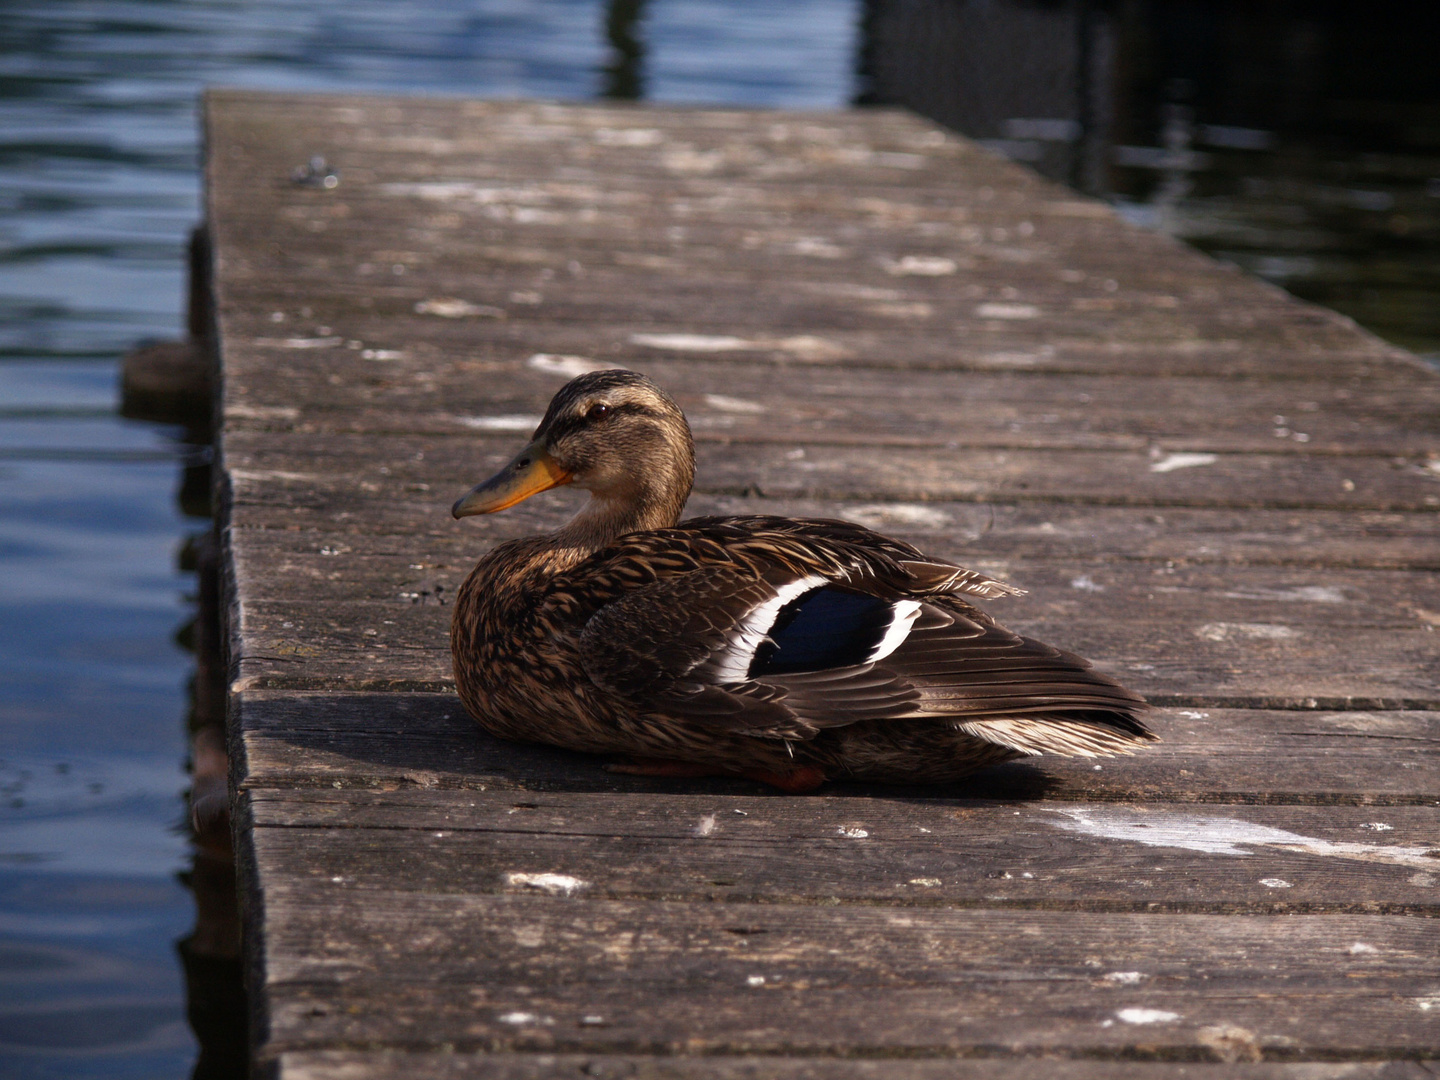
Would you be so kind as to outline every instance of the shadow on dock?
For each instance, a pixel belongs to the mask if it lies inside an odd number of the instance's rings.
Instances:
[[[264,734],[250,749],[251,778],[283,782],[280,761],[301,762],[324,772],[334,787],[372,786],[376,782],[396,787],[589,793],[763,795],[792,798],[756,781],[719,776],[678,780],[607,772],[604,758],[543,745],[505,742],[482,731],[452,694],[388,695],[334,693],[305,700],[303,718],[289,704],[277,701],[246,706],[245,724]],[[1038,764],[1016,761],[987,768],[953,784],[899,786],[838,780],[826,784],[818,794],[836,798],[886,796],[900,799],[1025,802],[1051,796],[1063,782]]]

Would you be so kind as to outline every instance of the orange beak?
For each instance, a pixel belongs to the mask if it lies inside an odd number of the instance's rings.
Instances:
[[[545,448],[542,441],[538,440],[528,446],[494,476],[478,485],[453,505],[451,514],[457,519],[467,516],[497,512],[508,508],[539,492],[571,482],[571,475],[558,465]]]

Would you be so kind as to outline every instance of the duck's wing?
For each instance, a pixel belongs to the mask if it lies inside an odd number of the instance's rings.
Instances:
[[[1147,737],[1134,715],[1144,701],[1094,670],[1080,658],[1006,630],[958,594],[1001,595],[1019,590],[891,542],[888,551],[869,543],[857,552],[850,524],[839,538],[819,529],[798,537],[790,522],[780,536],[752,527],[722,560],[651,581],[617,596],[594,613],[581,636],[582,659],[593,682],[628,699],[639,709],[726,730],[791,739],[808,739],[823,729],[869,720],[944,717],[978,736],[1026,751],[1115,752],[1113,744]],[[1045,728],[1078,719],[1083,729],[1060,738],[1042,738]]]
[[[1137,716],[1149,707],[1143,698],[1099,672],[1081,657],[1004,628],[973,606],[955,597],[928,597],[910,633],[894,652],[875,665],[876,673],[889,672],[898,682],[916,689],[920,699],[910,717],[944,719],[969,734],[1026,754],[1051,753],[1088,756],[1131,752],[1137,743],[1155,739]],[[814,674],[780,677],[777,681],[812,697]]]
[[[715,729],[791,739],[811,738],[820,729],[785,703],[786,689],[750,679],[745,669],[786,597],[806,585],[769,583],[735,564],[702,567],[630,590],[601,607],[588,621],[578,640],[582,662],[591,680],[604,689],[623,696],[641,712],[659,713]]]

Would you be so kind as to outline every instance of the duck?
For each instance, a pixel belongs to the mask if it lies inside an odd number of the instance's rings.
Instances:
[[[1072,653],[1007,630],[976,604],[1024,591],[848,521],[759,515],[680,518],[695,480],[694,442],[684,414],[672,397],[642,373],[610,368],[581,374],[556,393],[531,440],[508,464],[453,504],[455,519],[503,511],[544,490],[566,485],[589,493],[578,513],[558,530],[500,543],[481,558],[454,597],[451,631],[454,677],[460,699],[481,728],[502,739],[541,743],[611,758],[611,771],[653,776],[739,776],[798,794],[839,779],[903,785],[949,783],[992,764],[1043,754],[1091,757],[1128,754],[1157,738],[1141,721],[1145,700]]]

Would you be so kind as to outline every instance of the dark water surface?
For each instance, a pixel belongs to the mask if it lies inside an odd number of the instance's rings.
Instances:
[[[121,419],[115,406],[118,357],[142,339],[181,337],[186,235],[198,219],[196,97],[204,85],[585,99],[608,93],[665,101],[838,108],[855,97],[860,0],[347,0],[0,0],[0,739],[0,1077],[185,1077],[195,1062],[176,947],[195,917],[182,876],[190,861],[185,825],[187,680],[192,666],[176,635],[193,611],[194,576],[180,571],[179,549],[207,523],[183,516],[176,499],[181,464],[193,453],[178,430]],[[1284,142],[1251,121],[1205,118],[1205,100],[1182,80],[1132,79],[1143,97],[1125,99],[1139,121],[1106,137],[1107,193],[1132,217],[1178,233],[1302,293],[1345,309],[1395,339],[1440,357],[1440,106],[1410,108],[1384,153],[1362,144]],[[866,26],[882,29],[881,6],[910,20],[913,44],[867,53],[871,81],[896,56],[895,93],[1037,166],[1074,141],[1057,49],[1033,49],[1060,87],[1051,102],[1027,75],[1014,102],[999,100],[1014,63],[977,80],[982,98],[967,98],[957,51],[980,40],[970,31],[939,52],[929,86],[906,81],[944,24],[916,20],[930,9],[985,18],[985,32],[1010,32],[996,12],[1013,7],[1019,42],[1037,42],[1028,20],[1057,19],[1067,6],[866,0]],[[1160,71],[1159,61],[1113,50],[1090,57],[1129,56],[1119,73]]]
[[[979,140],[995,151],[1112,202],[1131,221],[1168,232],[1316,303],[1328,305],[1440,367],[1440,6],[1432,0],[1370,0],[1366,3],[1237,3],[1221,0],[862,0],[863,9],[861,97],[868,102],[906,105]]]
[[[115,406],[118,356],[142,339],[181,337],[185,237],[198,218],[196,98],[203,85],[565,98],[593,98],[623,76],[652,99],[837,108],[851,97],[854,11],[850,0],[682,0],[644,8],[645,69],[614,70],[603,4],[591,0],[439,0],[79,2],[0,2],[0,641],[0,1075],[7,1077],[183,1077],[195,1060],[175,942],[189,931],[194,909],[185,886],[186,684],[191,662],[173,636],[190,615],[194,578],[177,570],[177,551],[205,522],[184,517],[176,506],[182,432],[120,419]]]

